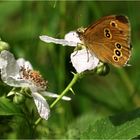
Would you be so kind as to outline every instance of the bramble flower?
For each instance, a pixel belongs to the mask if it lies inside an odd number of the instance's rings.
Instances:
[[[79,73],[83,72],[87,70],[91,70],[95,69],[98,65],[99,64],[99,60],[93,53],[91,54],[89,50],[84,46],[80,39],[78,35],[75,31],[70,31],[72,32],[67,33],[64,38],[65,39],[58,39],[54,38],[44,35],[40,36],[40,39],[45,42],[50,43],[61,44],[59,45],[68,46],[77,47],[78,50],[76,50],[70,55],[72,56],[70,56],[73,67],[76,69],[77,73]],[[80,46],[80,50],[79,51],[78,46]]]
[[[76,52],[74,51],[71,55],[71,61],[73,65],[73,66],[76,70],[79,74],[80,73],[87,70],[92,70],[97,67],[99,63],[99,59],[90,53],[86,51],[88,50],[86,48],[84,49],[79,50]]]
[[[14,58],[13,54],[6,50],[0,52],[0,62],[1,78],[3,82],[10,86],[17,87],[26,87],[30,89],[31,93],[31,94],[33,98],[39,114],[41,118],[48,119],[50,113],[50,109],[48,104],[46,100],[42,95],[46,96],[55,97],[55,98],[59,97],[59,95],[48,92],[45,91],[47,87],[47,81],[45,81],[38,71],[33,70],[32,66],[29,61],[26,61],[22,58],[21,58],[17,60]],[[62,99],[66,100],[70,100],[70,98],[68,97],[63,97]]]

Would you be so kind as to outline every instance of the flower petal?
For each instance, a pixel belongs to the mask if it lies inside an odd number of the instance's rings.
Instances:
[[[14,76],[14,77],[11,76],[7,77],[6,75],[6,79],[2,78],[3,82],[10,86],[17,87],[30,87],[33,85],[25,80],[21,79],[18,77]],[[3,75],[2,71],[1,74]],[[2,75],[1,77],[3,77]]]
[[[50,97],[55,98],[59,97],[60,95],[50,92],[46,91],[42,92],[41,91],[41,95]],[[72,100],[71,99],[70,97],[64,96],[63,95],[62,99],[68,101]]]
[[[48,104],[45,98],[38,93],[36,92],[32,92],[32,95],[36,106],[39,114],[41,117],[42,118],[47,120],[49,116],[50,112],[50,109]]]
[[[76,43],[72,41],[68,41],[64,39],[58,39],[44,35],[38,37],[43,41],[47,43],[52,43],[59,44],[65,46],[77,46],[77,43]]]
[[[32,70],[33,68],[30,62],[25,60],[24,58],[21,58],[17,59],[17,64],[21,67],[22,66],[23,68],[23,65],[25,69],[29,69]]]
[[[64,39],[68,41],[75,42],[75,46],[77,46],[77,43],[82,43],[78,35],[75,31],[70,31],[72,32],[67,33],[64,38]]]
[[[15,82],[16,83],[15,79],[20,79],[19,71],[19,67],[17,63],[16,62],[15,58],[14,58],[13,54],[6,50],[5,50],[1,52],[0,55],[0,64],[1,74],[1,78],[3,81],[4,82],[9,85],[14,86]]]
[[[92,54],[86,49],[87,48],[81,50],[75,51],[71,54],[71,61],[73,66],[76,70],[79,74],[80,73],[87,70],[91,70],[97,67],[98,63],[99,63],[99,59]]]
[[[78,35],[75,31],[70,31],[72,32],[67,33],[64,38],[65,39],[57,39],[52,37],[46,36],[48,35],[43,35],[39,37],[42,41],[49,43],[53,43],[58,44],[65,46],[77,46],[77,43],[81,43],[81,42]]]
[[[20,68],[19,67],[13,55],[13,54],[6,50],[5,50],[1,52],[0,55],[0,66],[2,74],[3,75],[1,75],[3,79],[6,79],[7,76],[17,76],[19,73]]]
[[[18,64],[17,63],[16,59],[15,59],[13,54],[6,50],[5,50],[1,52],[0,55],[0,64],[1,74],[1,78],[5,84],[6,83],[8,85],[16,87],[28,87],[32,86],[32,83],[29,83],[27,80],[21,79],[20,72],[20,68]]]

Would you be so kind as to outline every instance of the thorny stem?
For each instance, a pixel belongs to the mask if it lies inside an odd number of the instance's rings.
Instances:
[[[83,77],[87,74],[89,74],[98,73],[97,69],[94,69],[94,70],[86,72],[78,73],[74,74],[76,73],[72,73],[74,76],[70,83],[68,85],[59,96],[57,99],[56,97],[56,99],[50,106],[50,108],[53,108],[56,103],[69,91],[72,91],[73,94],[75,92],[72,90],[72,86],[77,82],[77,80]],[[105,71],[104,68],[106,66],[102,65],[97,68],[100,70],[100,72],[99,74],[101,74],[101,71],[105,74],[106,73],[107,75],[108,72],[106,67]],[[34,126],[35,128],[37,126],[42,119],[43,118],[38,118],[35,123]]]
[[[69,91],[76,82],[80,76],[80,74],[76,73],[78,74],[74,74],[74,76],[72,80],[65,89],[55,101],[51,104],[50,108],[53,108],[56,103]]]
[[[56,103],[70,90],[71,90],[73,85],[75,84],[78,79],[79,78],[83,75],[76,73],[75,75],[73,72],[74,76],[73,79],[71,81],[65,89],[55,101],[51,104],[50,108],[53,108]],[[34,127],[36,127],[42,119],[41,117],[37,119],[34,124]]]

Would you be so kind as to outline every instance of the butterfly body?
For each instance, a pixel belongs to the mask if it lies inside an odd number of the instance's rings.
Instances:
[[[96,22],[85,29],[81,31],[79,30],[76,32],[78,33],[80,38],[83,42],[85,46],[89,49],[90,52],[97,56],[98,59],[105,63],[109,63],[115,66],[120,67],[127,65],[127,63],[131,55],[130,36],[130,24],[128,18],[125,16],[121,16],[111,15],[113,16],[108,16],[104,17],[97,21]]]

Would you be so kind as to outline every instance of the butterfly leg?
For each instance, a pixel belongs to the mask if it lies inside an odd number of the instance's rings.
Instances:
[[[74,52],[77,52],[73,55],[75,56],[78,52],[78,50],[80,50],[86,47],[81,43],[77,43],[77,45],[74,50]]]
[[[89,62],[89,51],[87,47],[86,46],[87,56],[87,62]]]

